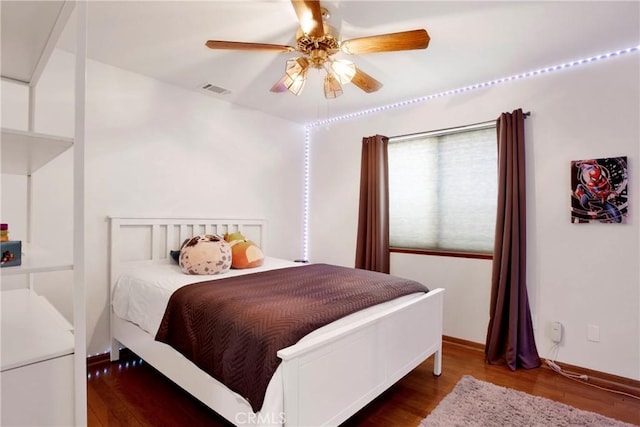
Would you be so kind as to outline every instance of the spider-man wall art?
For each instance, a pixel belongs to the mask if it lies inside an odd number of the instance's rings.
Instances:
[[[571,162],[571,184],[572,188],[571,207],[571,222],[576,223],[583,223],[596,221],[607,223],[624,223],[627,217],[628,205],[627,187],[628,181],[627,157],[621,157],[581,160]]]

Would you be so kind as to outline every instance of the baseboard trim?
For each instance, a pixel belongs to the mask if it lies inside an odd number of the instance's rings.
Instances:
[[[589,380],[577,380],[590,384],[616,391],[629,394],[640,398],[640,381],[635,380],[603,372],[577,366],[562,362],[554,361],[556,365],[560,366],[563,372],[568,373],[587,376]],[[542,359],[543,363],[543,368],[551,370],[551,368],[545,363],[547,359]]]
[[[616,391],[630,394],[640,398],[640,381],[614,375],[577,366],[562,362],[553,361],[558,365],[566,372],[579,375],[587,375],[589,379],[585,383],[594,385]],[[453,344],[462,346],[478,350],[484,352],[485,345],[483,344],[444,335],[443,341]],[[552,370],[545,364],[546,359],[542,359],[543,364],[542,368]]]
[[[93,367],[97,365],[101,365],[109,361],[110,361],[110,353],[104,353],[96,355],[87,357],[87,366],[88,368]]]
[[[443,335],[443,341],[444,341],[462,346],[467,347],[484,352],[485,345],[483,344],[470,341],[454,337]]]

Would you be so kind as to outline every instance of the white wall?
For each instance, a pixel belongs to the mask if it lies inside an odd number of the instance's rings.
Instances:
[[[490,120],[520,107],[533,114],[526,120],[528,261],[527,272],[529,294],[535,323],[538,351],[542,357],[551,357],[550,322],[561,321],[566,334],[557,354],[558,361],[634,379],[640,379],[640,238],[639,150],[640,124],[639,54],[635,53],[600,62],[452,96],[439,98],[416,105],[311,128],[310,260],[354,266],[361,141],[364,136],[379,134],[391,136],[445,128]],[[446,288],[444,334],[484,344],[488,321],[491,261],[414,255],[392,254],[392,274],[420,280],[430,287]],[[571,224],[569,220],[570,160],[624,155],[629,157],[630,178],[629,189],[631,205],[627,224]],[[587,341],[587,325],[599,326],[602,340],[597,343]]]
[[[205,94],[187,91],[101,63],[89,61],[87,76],[85,204],[86,238],[85,245],[86,267],[88,354],[101,353],[109,349],[108,315],[108,216],[172,216],[260,218],[268,221],[266,254],[291,259],[300,258],[302,253],[302,224],[304,148],[304,130],[302,126],[260,113],[239,108]],[[68,151],[35,173],[33,180],[35,205],[34,239],[44,246],[71,254],[72,213],[72,152]],[[56,49],[38,85],[36,131],[73,136],[73,55]],[[70,318],[71,275],[67,272],[51,274],[38,278],[38,290],[48,296]],[[13,189],[3,185],[2,201],[18,199],[23,188]],[[17,219],[25,217],[3,203],[3,216],[9,209]],[[24,225],[16,223],[12,238],[19,239],[18,229]],[[16,128],[27,120],[13,119]]]

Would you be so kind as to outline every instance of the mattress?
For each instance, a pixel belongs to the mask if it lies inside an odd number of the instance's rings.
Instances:
[[[171,294],[180,287],[190,284],[211,280],[218,280],[230,277],[249,274],[280,268],[305,265],[290,261],[266,256],[263,265],[259,267],[248,269],[232,269],[225,273],[213,275],[185,275],[175,262],[169,260],[161,263],[133,263],[125,268],[122,274],[117,279],[112,299],[113,312],[119,317],[137,325],[155,337]]]

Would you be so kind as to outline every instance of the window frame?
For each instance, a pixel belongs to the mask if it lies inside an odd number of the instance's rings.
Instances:
[[[449,128],[411,134],[401,135],[388,138],[388,144],[410,141],[416,139],[420,139],[473,131],[493,128],[496,129],[497,121],[490,121]],[[485,259],[492,260],[494,256],[494,252],[482,252],[447,250],[440,249],[410,248],[389,245],[389,253],[398,253],[437,256],[456,257],[474,259]]]

